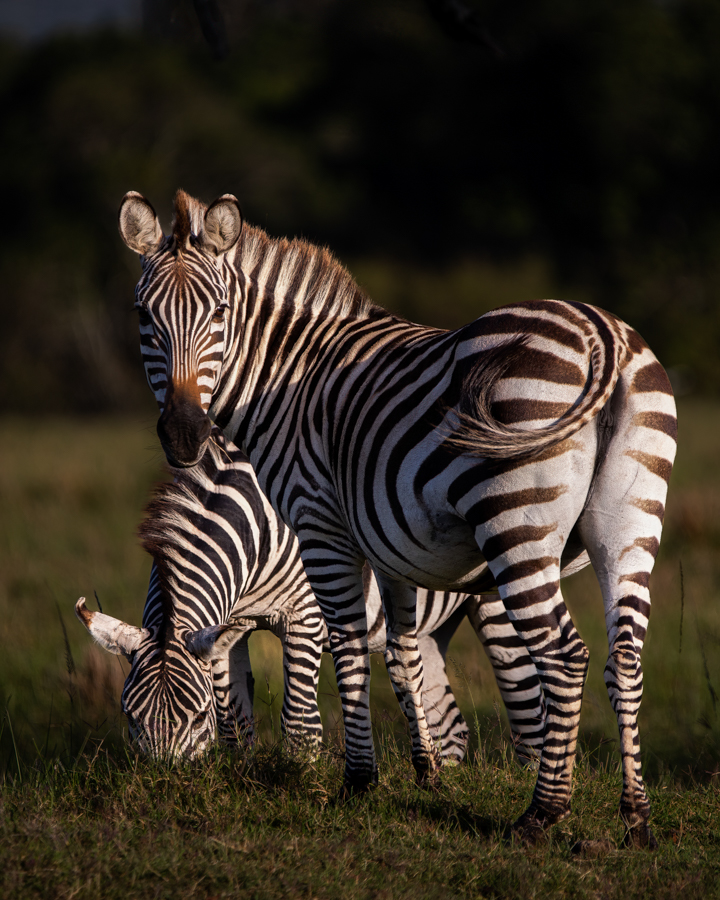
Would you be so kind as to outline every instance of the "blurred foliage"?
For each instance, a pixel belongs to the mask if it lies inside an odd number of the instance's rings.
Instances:
[[[715,391],[720,383],[720,264],[719,160],[720,156],[720,6],[712,0],[487,1],[473,6],[503,55],[450,39],[420,0],[317,0],[309,5],[241,3],[229,56],[218,64],[201,40],[182,42],[111,33],[59,38],[29,47],[4,43],[0,57],[0,177],[5,201],[1,248],[0,410],[47,412],[133,410],[149,402],[140,367],[131,295],[140,267],[116,236],[116,210],[127,189],[143,191],[169,225],[172,195],[179,185],[207,201],[228,190],[238,195],[248,219],[275,234],[298,234],[332,247],[379,302],[413,319],[452,326],[501,303],[529,299],[540,292],[595,302],[631,321],[688,390]]]

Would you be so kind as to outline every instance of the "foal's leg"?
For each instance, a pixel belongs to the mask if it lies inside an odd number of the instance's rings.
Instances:
[[[253,715],[254,683],[250,661],[248,644],[249,632],[229,648],[228,653],[212,661],[212,668],[219,738],[224,742],[230,744],[244,743],[252,744],[254,740],[254,719]]]
[[[422,700],[431,736],[440,753],[443,764],[455,764],[461,762],[466,752],[469,732],[468,727],[459,709],[446,672],[446,659],[448,647],[451,639],[465,615],[465,609],[461,606],[448,620],[428,634],[420,635],[418,644],[423,664],[423,675],[424,683]],[[433,592],[428,592],[428,603],[433,596]]]

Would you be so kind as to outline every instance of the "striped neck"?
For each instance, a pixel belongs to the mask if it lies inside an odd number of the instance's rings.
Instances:
[[[210,417],[247,452],[254,431],[262,425],[263,409],[276,398],[287,405],[301,379],[313,365],[319,365],[333,354],[337,365],[343,335],[353,331],[377,327],[435,335],[438,330],[415,325],[389,313],[371,301],[348,272],[328,250],[297,239],[273,239],[260,229],[246,225],[232,259],[225,262],[233,274],[236,287],[222,370],[209,412]]]
[[[158,627],[162,640],[185,629],[192,631],[226,622],[238,595],[247,590],[257,569],[257,547],[234,499],[242,492],[243,478],[252,477],[247,461],[235,448],[231,456],[212,440],[201,463],[195,467],[177,472],[174,482],[158,485],[139,530],[144,547],[154,558],[154,571],[143,619],[145,627]],[[233,485],[229,492],[224,482],[225,473]],[[223,463],[223,452],[229,457]]]

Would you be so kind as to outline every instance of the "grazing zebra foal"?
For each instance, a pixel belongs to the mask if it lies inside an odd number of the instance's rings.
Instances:
[[[143,273],[135,291],[146,374],[161,410],[157,430],[168,460],[176,466],[192,466],[203,457],[213,419],[248,455],[263,493],[298,537],[301,557],[326,621],[344,713],[346,753],[345,792],[362,791],[378,779],[370,723],[368,642],[362,571],[367,559],[377,577],[388,624],[386,661],[411,726],[413,762],[421,780],[436,771],[437,758],[422,703],[423,668],[417,641],[415,591],[409,585],[482,593],[490,576],[536,667],[548,712],[534,798],[513,827],[525,840],[536,840],[544,829],[569,815],[573,768],[588,652],[571,620],[560,590],[560,572],[591,562],[601,585],[609,643],[605,680],[619,726],[623,776],[620,809],[630,843],[651,845],[650,806],[641,773],[637,718],[642,692],[641,654],[650,612],[648,581],[659,546],[668,481],[676,449],[676,412],[670,384],[659,362],[635,331],[612,315],[585,304],[547,300],[506,306],[452,332],[411,324],[373,306],[330,253],[301,241],[273,240],[258,228],[244,227],[236,198],[226,194],[207,207],[179,191],[171,235],[165,237],[151,204],[134,191],[124,197],[118,220],[125,243],[142,257]]]
[[[261,493],[246,456],[215,429],[207,452],[198,466],[176,471],[175,482],[159,486],[140,530],[144,545],[154,559],[141,629],[87,609],[82,597],[75,610],[97,642],[113,653],[124,653],[133,663],[121,697],[131,733],[144,751],[158,755],[194,755],[205,750],[217,730],[224,741],[250,740],[253,732],[253,681],[247,642],[252,629],[270,630],[283,641],[284,689],[281,730],[294,741],[320,742],[322,726],[316,699],[321,654],[327,648],[327,633],[317,602],[304,573],[295,537],[277,517]],[[418,604],[421,616],[420,643],[427,678],[423,699],[430,730],[445,762],[462,760],[469,734],[446,677],[445,658],[449,642],[467,611],[493,664],[499,687],[506,703],[516,748],[522,761],[532,757],[542,741],[543,705],[535,668],[497,598],[488,602],[493,614],[489,616],[473,595],[419,591]],[[367,567],[365,587],[370,626],[369,643],[371,652],[385,651],[385,624],[378,586]]]

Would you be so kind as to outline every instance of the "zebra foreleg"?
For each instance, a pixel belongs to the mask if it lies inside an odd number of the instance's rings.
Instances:
[[[254,741],[254,719],[253,714],[254,684],[248,646],[249,632],[240,638],[227,652],[212,662],[213,685],[217,717],[218,734],[221,741],[231,745],[251,745]]]
[[[443,765],[452,765],[460,763],[465,756],[469,733],[467,725],[459,709],[447,677],[445,662],[449,642],[464,614],[464,609],[460,609],[444,624],[430,634],[420,636],[418,640],[419,649],[423,664],[423,677],[424,683],[422,700],[431,736],[440,753]]]
[[[341,799],[360,794],[377,785],[378,775],[372,733],[369,701],[370,679],[366,606],[363,586],[362,569],[364,561],[341,536],[330,544],[324,533],[298,526],[297,531],[305,571],[324,617],[342,706],[345,738],[345,772]],[[344,554],[340,548],[344,545],[348,548]]]
[[[419,649],[416,628],[416,589],[391,579],[381,573],[376,573],[386,619],[387,642],[385,654],[386,665],[397,697],[409,726],[412,744],[412,759],[419,784],[436,783],[439,777],[440,755],[431,737],[423,703],[423,661]]]
[[[526,647],[509,617],[502,601],[498,595],[489,594],[476,597],[469,597],[465,605],[469,620],[479,638],[492,665],[497,685],[507,712],[516,756],[520,764],[537,768],[541,756],[545,731],[545,703],[536,667]]]

